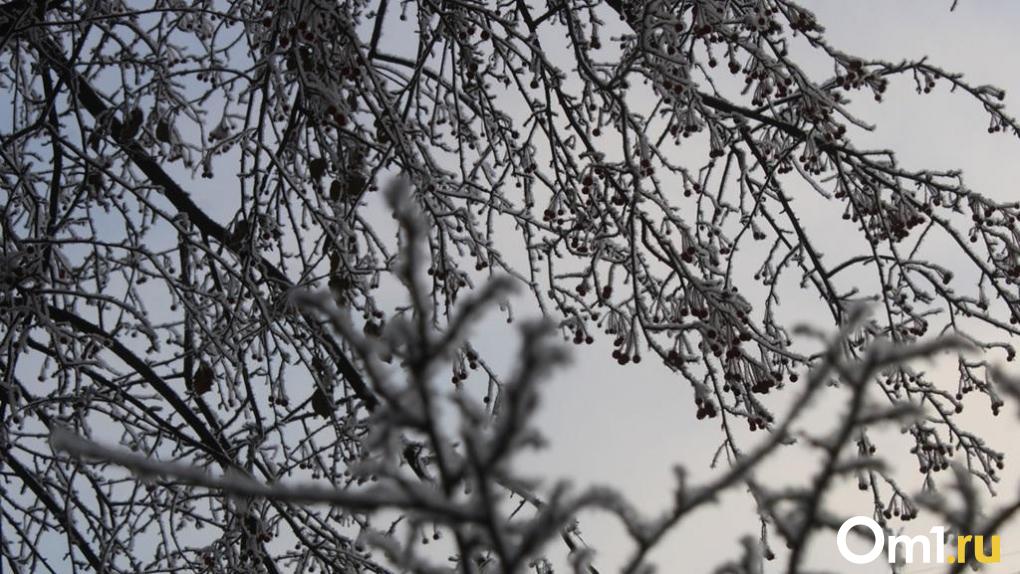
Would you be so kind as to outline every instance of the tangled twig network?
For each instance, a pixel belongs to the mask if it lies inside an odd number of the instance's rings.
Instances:
[[[929,509],[963,532],[994,531],[1017,511],[980,514],[981,489],[994,490],[1006,461],[1000,447],[960,422],[965,407],[998,415],[1020,387],[997,363],[1014,359],[1013,337],[1020,333],[1020,206],[968,188],[958,170],[904,168],[893,152],[854,145],[869,122],[855,114],[854,98],[884,99],[891,82],[906,82],[919,92],[950,91],[988,115],[987,132],[1020,135],[998,88],[975,84],[924,59],[894,62],[852,56],[830,44],[812,12],[790,0],[331,1],[327,0],[120,1],[14,0],[0,5],[0,84],[4,89],[0,135],[0,374],[1,561],[13,571],[226,572],[549,571],[555,562],[594,573],[596,553],[578,535],[577,516],[591,511],[621,522],[630,552],[624,571],[646,572],[661,541],[692,513],[732,487],[748,489],[763,528],[722,571],[755,572],[777,557],[790,573],[802,571],[811,539],[835,525],[825,498],[848,479],[871,495],[870,514],[888,529]],[[575,490],[548,477],[520,476],[514,456],[541,443],[533,419],[539,381],[568,355],[553,337],[627,365],[653,361],[686,392],[702,424],[719,430],[719,465],[708,484],[690,485],[683,472],[660,516],[645,518],[613,489]],[[541,314],[545,322],[524,322],[516,368],[503,373],[469,329],[486,311],[506,319]],[[771,485],[755,478],[758,468],[794,441],[817,451],[823,464],[804,484]],[[837,392],[846,407],[832,435],[801,425],[814,402]],[[815,306],[814,336],[795,337],[789,295]],[[914,358],[945,356],[951,350],[952,381],[914,367]],[[877,428],[896,424],[910,444],[885,441]],[[962,509],[939,497],[949,483],[965,494]],[[891,468],[917,467],[916,484],[901,485]],[[826,231],[839,236],[841,252],[830,252]],[[806,71],[820,57],[826,72]]]

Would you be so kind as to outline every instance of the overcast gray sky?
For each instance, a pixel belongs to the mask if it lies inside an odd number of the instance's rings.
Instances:
[[[684,464],[696,484],[711,476],[710,463],[722,439],[716,421],[696,422],[691,387],[654,360],[621,368],[610,356],[609,341],[601,337],[593,347],[581,349],[572,366],[546,383],[540,421],[550,446],[524,461],[522,468],[537,476],[570,478],[580,487],[597,484],[616,487],[649,516],[665,508],[676,486],[672,466]],[[1009,0],[962,0],[954,13],[949,11],[951,0],[818,0],[802,2],[816,12],[831,44],[852,54],[895,61],[924,56],[947,69],[962,72],[974,83],[992,83],[1007,90],[1006,104],[1016,114],[1020,114],[1020,33],[1020,2]],[[986,134],[986,116],[972,99],[940,89],[928,96],[917,96],[908,77],[894,82],[883,105],[862,97],[851,106],[858,116],[878,126],[874,132],[854,134],[858,147],[891,147],[908,167],[960,168],[973,189],[997,199],[1018,198],[1015,186],[1020,170],[1020,141]],[[653,556],[665,572],[703,572],[739,554],[739,538],[760,532],[749,494],[734,488],[715,506],[704,508],[672,534]],[[972,409],[961,415],[966,424],[1008,454],[998,504],[1020,497],[1020,446],[1016,405],[1008,405],[999,420],[989,418],[987,409]],[[581,516],[581,531],[586,541],[599,551],[596,562],[603,572],[612,572],[631,549],[616,522],[595,516]],[[761,475],[772,484],[803,484],[814,470],[811,459],[798,448],[785,450]],[[237,205],[218,190],[233,175],[226,173],[213,182],[193,182],[196,200],[220,221],[228,221]],[[886,572],[882,564],[856,568],[838,557],[833,538],[819,536],[812,548],[811,565],[846,572]],[[505,329],[479,329],[477,345],[495,364],[505,366],[511,360]],[[1014,524],[1002,534],[1003,563],[988,570],[993,573],[1020,572],[1020,525]],[[782,294],[788,319],[810,321],[818,302],[813,292],[794,289]],[[827,500],[830,508],[849,514],[869,514],[870,498],[860,495],[852,484]],[[839,412],[841,394],[834,389],[810,420],[822,425]],[[850,249],[839,235],[821,230],[823,252]],[[903,469],[901,486],[914,493],[921,487],[921,477],[912,469]],[[956,383],[950,360],[929,368],[944,372],[938,379],[948,386]],[[823,58],[805,54],[820,78],[828,75]],[[922,533],[935,523],[923,515],[911,528]],[[782,413],[782,396],[769,403]],[[929,568],[920,566],[906,570],[923,574]],[[786,565],[778,559],[772,569]],[[562,554],[552,547],[550,555]]]

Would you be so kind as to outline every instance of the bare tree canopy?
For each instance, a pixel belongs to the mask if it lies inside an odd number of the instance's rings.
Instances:
[[[987,113],[989,132],[1020,136],[998,88],[975,84],[924,59],[891,62],[854,57],[829,42],[812,12],[789,0],[449,0],[15,1],[0,5],[0,190],[2,201],[0,448],[0,560],[14,572],[391,572],[548,572],[557,553],[579,572],[599,571],[574,527],[579,512],[595,509],[622,522],[632,553],[624,571],[640,573],[667,532],[726,488],[748,488],[757,506],[763,534],[721,571],[755,573],[779,551],[787,572],[800,572],[811,536],[835,526],[823,497],[846,478],[873,494],[876,520],[911,519],[924,505],[965,532],[993,532],[1015,511],[984,518],[901,488],[879,455],[916,465],[929,495],[954,461],[967,509],[978,503],[973,480],[992,488],[1005,461],[996,446],[957,422],[965,406],[997,414],[1020,387],[994,366],[1016,355],[1009,341],[1020,332],[1020,204],[993,201],[945,166],[905,167],[892,152],[853,144],[871,125],[854,113],[853,99],[881,99],[891,81],[955,93]],[[657,361],[719,432],[721,465],[710,484],[690,486],[678,471],[677,499],[663,502],[663,517],[644,519],[616,492],[534,484],[512,464],[515,454],[542,444],[531,421],[541,379],[565,358],[556,333],[591,353],[610,349],[619,365]],[[487,311],[513,322],[514,310],[546,318],[523,326],[515,367],[504,373],[479,348],[468,329]],[[755,467],[797,439],[822,453],[817,475],[786,490],[755,481]],[[817,398],[835,387],[848,393],[835,435],[806,436],[795,427]],[[958,383],[910,367],[911,359],[967,349],[957,360]],[[806,297],[819,307],[808,342],[794,341],[789,299]],[[893,421],[912,443],[877,446],[871,429]],[[847,254],[824,256],[825,233],[841,233]]]

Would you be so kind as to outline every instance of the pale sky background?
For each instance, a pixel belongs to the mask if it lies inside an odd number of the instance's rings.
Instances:
[[[545,383],[539,423],[549,441],[548,448],[522,460],[521,471],[543,477],[572,479],[578,487],[607,484],[620,490],[649,517],[665,509],[675,486],[673,465],[685,466],[694,485],[711,477],[710,462],[722,439],[717,420],[696,421],[691,387],[655,360],[620,368],[610,356],[609,340],[601,336],[593,347],[578,348],[573,365]],[[991,83],[1007,90],[1006,105],[1015,115],[1020,113],[1020,0],[961,0],[955,12],[948,11],[952,0],[814,0],[801,3],[816,12],[831,44],[851,54],[895,61],[927,55],[932,63],[963,73],[973,84]],[[932,95],[918,96],[906,76],[891,84],[885,103],[878,105],[865,96],[850,107],[859,117],[880,127],[873,133],[854,134],[857,147],[892,147],[906,167],[963,168],[970,187],[997,199],[1020,198],[1015,186],[1020,170],[1020,142],[1008,136],[986,134],[987,116],[973,100],[961,94],[949,94],[942,85]],[[699,510],[668,538],[653,555],[662,572],[708,572],[722,562],[739,557],[739,538],[758,534],[760,528],[748,493],[735,487],[716,505]],[[971,400],[961,420],[1007,454],[998,504],[1020,497],[1020,405],[1007,405],[999,419],[991,419],[987,406]],[[603,573],[614,572],[632,549],[616,522],[597,516],[580,516],[582,537],[597,550],[596,564]],[[182,169],[172,168],[203,208],[221,222],[228,222],[237,206],[236,195],[222,195],[233,170],[222,170],[215,181],[188,181]],[[816,468],[801,450],[786,449],[760,475],[767,485],[804,485]],[[840,559],[832,537],[818,536],[811,549],[810,566],[844,572],[886,572],[884,563],[858,568]],[[498,316],[491,327],[479,329],[475,343],[487,359],[504,368],[512,358],[507,342],[511,340]],[[811,321],[819,306],[814,292],[794,289],[783,294],[784,310],[791,320]],[[1020,523],[1001,533],[1003,563],[986,571],[997,574],[1020,572]],[[870,514],[870,497],[861,495],[852,483],[828,499],[828,508],[847,514]],[[841,391],[831,391],[809,419],[823,425],[841,411]],[[836,253],[849,249],[840,233],[827,233],[815,228],[815,237],[822,238],[822,251]],[[916,493],[922,480],[913,468],[899,474],[901,487]],[[955,386],[953,365],[938,365],[938,380]],[[924,515],[912,524],[910,532],[926,532],[934,523]],[[782,400],[793,393],[780,393],[767,403],[780,413],[785,410]],[[549,557],[563,556],[562,545],[556,540],[549,546]],[[770,573],[786,567],[782,557],[769,565]],[[923,574],[934,570],[916,565],[905,572]],[[813,322],[822,326],[832,322],[824,315]],[[782,543],[773,537],[773,547],[781,556]],[[759,436],[753,435],[741,447],[748,449]],[[824,65],[822,60],[811,55],[804,61]],[[819,78],[827,76],[828,68],[818,67]]]

